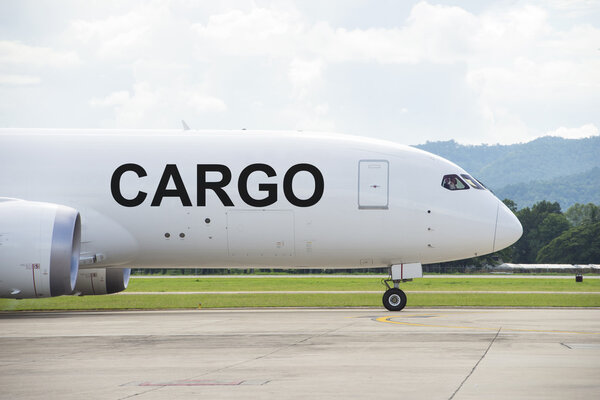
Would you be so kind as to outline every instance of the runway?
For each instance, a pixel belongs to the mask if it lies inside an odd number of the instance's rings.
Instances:
[[[384,399],[470,399],[493,398],[529,399],[600,398],[600,309],[408,309],[399,313],[390,313],[380,309],[275,309],[271,310],[205,310],[183,311],[16,313],[0,313],[0,398],[39,399],[153,399],[176,398],[241,399],[371,398]]]

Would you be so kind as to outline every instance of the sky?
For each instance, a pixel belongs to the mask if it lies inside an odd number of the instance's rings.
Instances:
[[[193,129],[247,129],[331,131],[413,144],[452,139],[463,144],[523,143],[545,135],[579,138],[600,135],[600,0],[507,1],[296,1],[126,1],[58,1],[4,0],[0,2],[0,128],[92,128],[181,129],[181,119]]]

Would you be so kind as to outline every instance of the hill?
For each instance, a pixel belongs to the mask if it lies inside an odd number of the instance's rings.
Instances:
[[[454,141],[430,142],[421,145],[413,146],[441,156],[458,164],[493,190],[498,191],[506,186],[535,181],[547,181],[557,178],[588,172],[595,167],[600,167],[600,136],[581,139],[566,139],[558,137],[542,137],[527,143],[508,145],[461,145]]]
[[[563,211],[565,211],[571,206],[576,203],[584,204],[600,202],[600,168],[596,167],[584,173],[564,176],[545,181],[533,181],[526,184],[520,184],[508,185],[494,192],[501,199],[508,198],[512,200],[517,204],[519,208],[529,207],[538,202],[546,199],[553,202],[559,202]]]
[[[574,203],[598,203],[600,199],[600,136],[580,139],[566,139],[558,137],[542,137],[527,143],[508,145],[462,145],[453,141],[431,142],[413,146],[441,156],[459,165],[490,188],[501,198],[509,198],[517,203],[520,208],[532,205],[540,200],[558,201],[564,211]]]

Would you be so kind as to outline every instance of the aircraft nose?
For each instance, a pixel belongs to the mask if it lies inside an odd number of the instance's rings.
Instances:
[[[518,219],[508,207],[499,201],[498,206],[494,242],[493,251],[499,251],[515,243],[521,236],[523,232],[522,225]]]

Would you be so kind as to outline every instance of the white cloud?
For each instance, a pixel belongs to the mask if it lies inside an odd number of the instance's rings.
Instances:
[[[545,0],[546,4],[562,13],[565,13],[569,16],[573,17],[577,17],[584,16],[594,11],[598,11],[598,0]]]
[[[125,14],[111,16],[105,19],[92,21],[86,20],[74,20],[64,36],[74,41],[85,44],[88,49],[94,49],[98,57],[102,59],[109,59],[122,58],[127,59],[149,50],[152,46],[152,35],[163,22],[163,18],[167,18],[169,14],[168,6],[158,3],[140,6]]]
[[[290,81],[297,96],[301,98],[306,96],[310,87],[316,84],[322,77],[323,66],[321,60],[317,60],[307,61],[294,58],[290,64],[289,77]]]
[[[103,98],[92,98],[90,101],[90,105],[94,107],[107,107],[122,106],[126,104],[126,103],[130,101],[130,96],[128,91],[118,91],[114,92]]]
[[[524,102],[529,98],[545,99],[555,91],[560,91],[570,96],[576,96],[591,86],[600,86],[600,60],[595,50],[600,42],[600,29],[587,25],[574,27],[567,31],[560,31],[551,27],[548,21],[548,12],[540,7],[527,5],[493,9],[477,15],[455,6],[434,5],[421,1],[413,6],[404,26],[391,28],[346,29],[332,27],[328,22],[318,22],[312,25],[306,23],[296,14],[269,9],[256,8],[248,12],[236,10],[210,17],[207,24],[195,24],[194,28],[201,38],[210,43],[207,49],[202,41],[202,51],[208,51],[214,56],[218,54],[287,57],[292,59],[289,77],[295,91],[307,73],[316,78],[328,63],[373,62],[384,64],[413,64],[427,62],[446,64],[460,63],[466,65],[466,81],[492,108],[498,102],[513,100],[516,92]],[[310,62],[302,61],[307,59],[318,60]]]
[[[110,122],[116,127],[169,127],[182,118],[193,120],[195,114],[206,126],[235,127],[242,126],[329,129],[393,138],[409,143],[433,139],[454,139],[469,143],[529,141],[556,126],[578,126],[583,120],[600,127],[597,110],[600,106],[600,25],[589,15],[599,15],[598,7],[586,0],[570,1],[499,3],[474,7],[467,3],[450,6],[421,1],[400,6],[385,2],[374,4],[359,1],[350,6],[344,2],[317,8],[299,2],[271,3],[235,0],[207,4],[174,0],[142,2],[124,0],[108,4],[104,2],[71,10],[62,22],[52,25],[68,27],[51,35],[23,8],[23,21],[35,28],[11,31],[10,37],[22,40],[0,41],[0,83],[12,91],[40,89],[43,98],[57,98],[47,115],[62,115],[57,108],[87,107],[83,113],[91,125],[107,124],[107,114],[114,115]],[[22,108],[31,113],[27,103],[30,93],[21,92]],[[55,87],[71,82],[62,98]],[[1,107],[0,112],[9,125],[11,112]],[[59,8],[51,15],[64,15]]]
[[[206,24],[198,23],[193,24],[191,28],[195,31],[201,41],[198,45],[196,50],[201,57],[206,52],[240,55],[292,55],[298,48],[296,41],[302,37],[304,27],[298,15],[274,9],[254,8],[248,12],[234,9],[223,13],[210,16]]]
[[[272,9],[259,8],[255,8],[246,13],[240,10],[232,10],[225,13],[214,15],[210,17],[208,23],[204,26],[201,24],[194,25],[201,36],[206,35],[213,38],[238,39],[249,39],[262,41],[271,40],[279,36],[284,36],[294,29],[292,26],[294,19],[291,14]]]
[[[114,116],[117,126],[129,128],[144,127],[170,126],[174,124],[168,120],[169,116],[177,115],[180,119],[186,116],[191,116],[204,113],[221,113],[227,110],[227,106],[223,100],[216,97],[204,94],[198,89],[194,90],[177,87],[157,86],[147,82],[139,82],[135,84],[132,92],[124,91],[113,92],[102,98],[92,98],[88,103],[94,108],[111,108],[114,112]]]
[[[299,130],[314,131],[336,131],[336,124],[329,114],[329,105],[325,103],[314,104],[310,102],[302,102],[286,108],[283,110],[283,114],[291,121],[291,128]]]
[[[593,124],[586,124],[578,128],[569,128],[562,126],[552,131],[547,132],[547,135],[552,136],[557,136],[569,139],[577,139],[595,136],[598,136],[600,133],[599,129]]]
[[[519,116],[507,109],[502,107],[496,107],[492,108],[488,108],[484,113],[486,131],[483,137],[474,137],[470,140],[463,140],[470,144],[490,143],[508,144],[522,142],[526,142],[534,138],[527,125]]]
[[[155,118],[161,116],[154,113],[159,113],[165,107],[161,107],[161,103],[165,103],[165,99],[160,95],[159,91],[151,87],[151,85],[145,82],[135,83],[131,96],[128,92],[126,96],[118,93],[109,95],[106,100],[106,104],[113,102],[115,112],[115,116],[118,126],[133,128],[141,126],[146,126],[150,123],[157,122]],[[117,100],[122,102],[117,104]]]
[[[0,74],[0,85],[15,86],[32,85],[36,85],[42,82],[39,76],[26,75],[8,74]]]
[[[216,97],[209,96],[196,93],[188,94],[189,98],[188,103],[194,111],[202,113],[209,112],[223,112],[227,110],[227,106],[223,100]]]
[[[41,67],[68,68],[80,65],[81,61],[75,51],[60,51],[47,47],[41,47],[31,46],[15,41],[0,40],[0,64],[30,67]]]
[[[247,12],[234,10],[210,16],[207,23],[196,23],[191,26],[202,41],[200,48],[213,54],[244,55],[265,55],[273,57],[309,58],[324,60],[328,62],[373,61],[380,63],[415,63],[419,62],[450,63],[462,62],[475,63],[486,63],[531,50],[532,45],[538,45],[540,39],[550,46],[553,32],[547,21],[547,12],[540,7],[530,6],[516,6],[507,10],[495,10],[477,15],[456,6],[433,5],[423,1],[413,6],[405,23],[402,27],[355,29],[336,28],[326,21],[319,21],[310,25],[297,13],[275,9],[255,8]],[[592,40],[597,31],[590,27],[593,31],[585,33],[587,38],[592,33]],[[559,41],[554,43],[564,49],[564,44]]]

